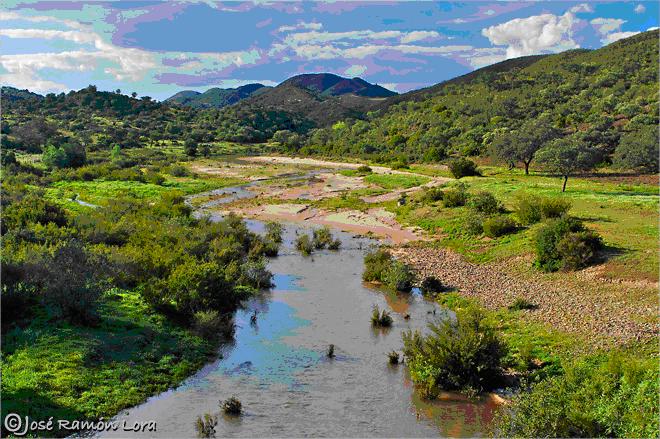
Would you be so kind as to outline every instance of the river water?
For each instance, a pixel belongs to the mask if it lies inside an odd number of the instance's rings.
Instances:
[[[470,401],[455,395],[433,402],[423,401],[415,395],[404,365],[389,365],[387,352],[402,349],[401,332],[410,329],[425,329],[429,321],[448,317],[444,310],[416,293],[404,295],[381,291],[365,285],[361,279],[364,252],[376,242],[335,231],[343,242],[340,251],[323,250],[306,258],[292,249],[296,234],[310,232],[299,225],[285,225],[284,242],[279,256],[268,261],[276,286],[245,303],[235,314],[236,330],[232,341],[221,347],[219,359],[207,365],[177,388],[151,398],[141,405],[119,414],[115,419],[130,424],[154,420],[158,431],[130,434],[143,437],[195,437],[195,418],[205,413],[219,414],[216,437],[436,437],[479,436],[492,415],[494,407],[490,400]],[[390,310],[394,319],[392,329],[373,329],[369,323],[373,305]],[[219,402],[233,395],[243,402],[244,413],[239,419],[220,415]],[[248,221],[249,227],[259,233],[264,225],[256,221]],[[334,344],[336,357],[328,360],[326,353],[329,344]],[[250,324],[250,317],[256,309],[258,316],[256,325]],[[126,432],[117,432],[117,436],[126,436]]]

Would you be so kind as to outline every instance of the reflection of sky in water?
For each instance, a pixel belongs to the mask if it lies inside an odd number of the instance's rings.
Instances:
[[[277,273],[273,275],[274,290],[279,291],[305,291],[305,289],[297,283],[302,279],[298,276],[286,274],[277,274]]]
[[[251,376],[265,384],[280,383],[287,384],[294,388],[299,386],[294,375],[301,370],[317,364],[323,353],[283,343],[282,339],[295,333],[298,328],[309,325],[309,321],[300,318],[295,315],[295,309],[285,303],[277,301],[273,301],[268,304],[268,309],[259,313],[256,325],[250,325],[251,308],[238,312],[236,318],[236,339],[241,341],[224,353],[224,360],[219,363],[218,368],[211,374],[223,374],[229,376]],[[291,279],[295,281],[295,276],[284,276]]]

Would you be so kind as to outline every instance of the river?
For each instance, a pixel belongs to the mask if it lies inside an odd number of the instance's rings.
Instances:
[[[151,398],[142,404],[119,414],[115,419],[129,423],[155,421],[158,431],[130,434],[143,437],[195,437],[195,418],[205,413],[220,414],[219,401],[234,395],[243,402],[244,414],[238,418],[219,415],[216,437],[403,437],[476,436],[481,434],[495,407],[489,398],[473,402],[454,394],[433,402],[422,401],[414,392],[405,365],[389,365],[387,352],[402,349],[401,332],[410,329],[425,329],[429,321],[448,317],[444,310],[417,293],[401,295],[372,288],[361,281],[364,252],[376,242],[339,231],[333,232],[343,241],[340,251],[322,250],[306,258],[292,249],[296,234],[310,232],[299,225],[285,224],[284,242],[278,257],[269,260],[269,269],[273,272],[275,286],[243,304],[235,316],[236,330],[232,341],[220,348],[219,359],[209,364],[178,387]],[[393,328],[375,329],[369,324],[373,305],[390,310],[394,319]],[[264,225],[257,221],[247,221],[251,229],[260,233]],[[336,357],[328,360],[326,353],[329,344],[335,344]],[[256,325],[250,324],[250,317],[256,309],[258,316]]]

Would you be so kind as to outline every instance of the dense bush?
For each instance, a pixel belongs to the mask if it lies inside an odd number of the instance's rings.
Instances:
[[[409,292],[412,288],[412,283],[414,278],[413,274],[408,266],[398,261],[392,261],[386,271],[384,272],[381,280],[389,287],[394,290],[402,292]]]
[[[467,202],[468,198],[467,187],[465,184],[459,183],[448,189],[444,191],[443,198],[443,205],[450,208],[464,206]]]
[[[313,237],[312,241],[315,249],[322,249],[326,247],[330,249],[335,250],[339,248],[341,244],[340,240],[334,238],[329,228],[327,226],[319,229],[315,229],[313,232]]]
[[[499,216],[489,217],[484,220],[482,225],[484,234],[490,238],[494,238],[498,237],[515,232],[517,228],[516,222],[508,216],[502,215],[497,215]]]
[[[564,373],[541,381],[529,391],[524,391],[513,398],[512,403],[501,407],[492,429],[494,434],[501,437],[659,437],[659,381],[658,366],[655,360],[646,363],[615,351],[604,356],[590,356],[562,364]]]
[[[242,413],[242,404],[240,400],[239,401],[237,397],[233,396],[221,403],[221,408],[225,414],[237,416]]]
[[[202,337],[208,339],[212,339],[217,338],[221,335],[226,335],[232,331],[233,326],[230,322],[223,318],[217,310],[208,310],[206,311],[198,311],[193,314],[193,330]]]
[[[408,292],[411,290],[414,276],[409,267],[402,263],[393,259],[389,252],[381,249],[376,251],[366,254],[364,259],[365,267],[363,274],[363,280],[373,282],[380,282],[397,291]]]
[[[304,255],[308,256],[313,252],[314,246],[313,241],[308,235],[305,234],[298,236],[295,243],[296,249]]]
[[[212,415],[206,412],[203,416],[197,416],[195,423],[195,428],[197,437],[202,438],[211,438],[215,437],[215,428],[217,425],[217,416]]]
[[[429,294],[438,293],[442,292],[447,291],[448,288],[437,278],[432,276],[425,277],[420,286],[420,288],[423,294]]]
[[[484,232],[483,225],[485,219],[483,215],[473,213],[469,213],[465,218],[463,224],[465,230],[468,234],[473,235],[480,235]]]
[[[371,282],[378,281],[378,282],[382,281],[384,274],[389,268],[392,261],[392,257],[390,253],[382,249],[375,250],[377,251],[367,253],[364,258],[365,268],[362,277],[364,281]]]
[[[602,241],[599,235],[593,231],[586,229],[579,219],[572,217],[565,216],[558,219],[549,220],[536,234],[536,265],[545,271],[572,270],[586,267],[595,257],[597,252],[602,246]]]
[[[418,200],[425,203],[432,203],[443,200],[444,195],[444,191],[439,187],[424,187],[422,193],[421,191]]]
[[[423,337],[418,331],[414,332],[409,331],[403,334],[404,352],[410,371],[412,379],[425,396],[433,398],[439,389],[458,390],[477,392],[490,389],[496,384],[501,372],[501,363],[506,351],[506,346],[490,325],[486,323],[483,311],[472,307],[457,312],[456,319],[448,318],[437,324],[429,324],[431,333]]]
[[[493,215],[500,212],[502,209],[501,203],[497,199],[492,193],[485,191],[481,191],[475,194],[474,194],[469,197],[468,206],[473,210],[479,213],[486,215]]]
[[[522,195],[517,198],[515,206],[515,212],[518,219],[522,224],[527,225],[533,224],[543,219],[554,218],[558,218],[568,213],[571,207],[571,201],[559,198],[551,198],[528,195]]]
[[[451,160],[448,164],[449,169],[454,178],[459,179],[463,177],[470,176],[476,176],[480,175],[475,162],[465,158],[461,157],[456,159]]]
[[[377,327],[389,327],[393,324],[393,320],[388,311],[383,309],[382,312],[376,304],[372,311],[371,319],[370,319],[372,326]]]
[[[361,165],[357,168],[357,172],[363,174],[371,173],[372,172],[372,168],[366,165]]]
[[[265,224],[266,238],[276,243],[282,243],[282,238],[283,228],[281,224],[273,221],[270,221]]]

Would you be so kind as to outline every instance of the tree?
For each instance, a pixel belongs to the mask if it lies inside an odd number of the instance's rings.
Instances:
[[[49,168],[61,168],[66,167],[68,162],[66,153],[62,148],[56,147],[53,145],[48,145],[45,150],[42,156],[42,162]]]
[[[568,177],[580,171],[586,171],[592,169],[597,162],[598,156],[595,151],[582,143],[572,136],[568,136],[563,138],[557,139],[547,145],[537,153],[537,159],[546,169],[563,177],[563,181],[562,192],[565,192]]]
[[[636,131],[623,135],[615,152],[613,160],[615,165],[622,168],[635,169],[642,169],[648,172],[657,173],[659,168],[658,133],[657,126],[653,126],[647,125]]]
[[[111,158],[112,161],[116,161],[120,159],[121,159],[121,148],[119,144],[115,144],[112,149],[110,154]]]
[[[192,139],[186,139],[184,146],[185,154],[191,157],[195,157],[197,154],[197,143]]]
[[[510,164],[517,162],[522,162],[525,170],[525,174],[529,175],[529,167],[537,152],[548,142],[557,137],[559,131],[552,126],[551,122],[548,117],[543,117],[536,119],[531,119],[526,122],[517,130],[505,133],[495,138],[491,145],[491,149],[498,158],[503,161]]]

